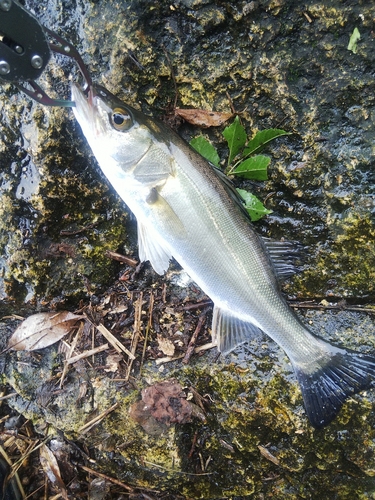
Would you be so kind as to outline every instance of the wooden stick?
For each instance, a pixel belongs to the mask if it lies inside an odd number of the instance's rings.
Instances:
[[[132,356],[129,361],[125,377],[126,380],[129,380],[131,370],[133,362],[135,358],[135,354],[137,347],[140,335],[141,318],[142,312],[143,292],[141,292],[138,298],[135,302],[135,312],[134,317],[133,334],[131,346],[131,352]]]
[[[78,430],[81,434],[81,435],[89,431],[93,427],[97,425],[104,418],[118,407],[119,403],[117,401],[116,403],[93,419],[84,425],[80,428]]]
[[[194,352],[196,340],[205,322],[206,318],[206,311],[199,316],[199,319],[195,330],[191,338],[186,352],[184,357],[182,361],[184,364],[188,364],[190,359]]]
[[[66,361],[67,365],[73,364],[74,363],[81,359],[83,359],[90,356],[106,350],[109,348],[109,344],[105,344],[89,350],[87,350],[79,354],[70,358]]]
[[[147,323],[143,348],[141,361],[140,365],[140,369],[139,378],[141,375],[142,369],[146,352],[148,337],[150,331],[152,327],[152,317],[154,302],[154,295],[152,290],[150,294],[149,305],[148,321]]]
[[[105,256],[114,260],[125,263],[131,266],[131,267],[135,267],[138,265],[138,261],[135,260],[127,256],[108,250],[105,252]]]
[[[155,362],[157,365],[162,364],[167,362],[171,362],[176,360],[184,358],[185,354],[180,354],[182,355],[174,356],[169,356],[161,358],[156,359]],[[210,349],[217,346],[217,344],[212,342],[211,342],[204,345],[200,346],[194,348],[194,353],[198,353],[202,351]]]
[[[134,492],[133,488],[118,480],[89,468],[89,467],[79,464],[76,465],[85,471],[95,476],[102,478],[127,490],[127,491]]]
[[[68,361],[72,356],[73,353],[75,349],[79,338],[83,330],[84,326],[84,322],[81,322],[81,323],[77,332],[74,338],[73,339],[72,343],[69,347],[69,349],[65,359],[64,366],[60,381],[60,388],[62,388],[63,382],[66,376],[66,374],[68,370]]]
[[[130,359],[135,359],[135,357],[117,338],[102,324],[100,324],[96,325],[89,320],[95,327],[108,341],[115,349],[118,353],[124,352],[127,354]]]

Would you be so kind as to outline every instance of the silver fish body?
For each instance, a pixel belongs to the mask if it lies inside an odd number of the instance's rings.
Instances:
[[[264,242],[253,229],[230,183],[204,159],[166,126],[123,103],[99,85],[87,99],[77,86],[73,86],[72,97],[76,104],[73,110],[100,166],[110,182],[138,219],[139,259],[150,261],[156,272],[162,274],[168,267],[170,259],[174,257],[191,277],[214,302],[212,332],[220,351],[226,353],[262,330],[284,349],[291,361],[301,386],[307,413],[313,426],[322,427],[335,417],[347,397],[371,385],[375,372],[375,358],[332,346],[312,334],[295,315],[280,293],[272,260]]]

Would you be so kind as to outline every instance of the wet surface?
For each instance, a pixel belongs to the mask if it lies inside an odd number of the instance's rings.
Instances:
[[[372,300],[374,259],[372,248],[374,199],[373,180],[374,153],[373,148],[374,102],[372,13],[363,6],[307,3],[296,6],[283,1],[264,5],[260,2],[241,2],[233,6],[222,1],[214,6],[207,2],[180,2],[175,5],[134,1],[84,4],[79,8],[68,2],[51,2],[46,10],[29,2],[43,23],[67,36],[80,50],[94,78],[131,104],[157,116],[165,116],[175,97],[172,68],[179,94],[178,106],[230,111],[227,91],[236,110],[241,111],[249,135],[257,129],[280,126],[294,134],[279,141],[265,152],[271,154],[270,182],[246,185],[263,199],[274,213],[256,225],[261,232],[272,237],[296,240],[307,246],[311,258],[304,274],[294,281],[290,294],[300,297],[341,297]],[[12,237],[7,233],[6,215],[2,235],[5,251],[3,297],[31,299],[34,305],[55,299],[59,287],[60,302],[88,294],[80,274],[92,279],[92,290],[99,286],[98,273],[110,283],[111,273],[106,272],[108,261],[94,262],[99,251],[89,251],[106,240],[113,251],[124,243],[122,206],[108,189],[69,111],[44,108],[33,103],[8,85],[2,103],[2,204],[4,212],[14,211],[11,224],[14,229]],[[50,93],[57,91],[68,98],[68,78],[70,71],[77,79],[77,69],[58,55],[62,68],[53,65],[41,82]],[[49,244],[71,244],[87,260],[72,267],[63,256],[61,262],[38,262],[35,256]],[[57,229],[89,225],[100,220],[96,233],[87,234],[87,245],[77,249],[76,242],[60,238]],[[348,40],[355,26],[361,34],[356,55],[347,49]],[[226,146],[219,131],[207,131],[224,155]],[[189,125],[182,125],[179,132],[188,138],[200,132]],[[48,272],[57,286],[46,286],[37,275]],[[74,287],[61,277],[60,266],[65,266]],[[15,260],[13,267],[6,264],[8,259]],[[95,238],[103,230],[104,237]]]
[[[288,296],[296,299],[347,301],[342,310],[301,312],[314,331],[335,343],[368,352],[374,352],[373,315],[345,310],[348,306],[374,302],[374,183],[375,67],[374,6],[352,2],[274,1],[235,2],[200,0],[155,3],[146,1],[48,2],[48,7],[32,0],[27,2],[41,21],[76,44],[95,79],[130,104],[158,117],[168,115],[175,98],[171,66],[179,93],[178,106],[230,111],[229,95],[250,136],[258,129],[281,127],[294,134],[280,139],[263,152],[271,156],[270,180],[263,183],[237,182],[263,199],[273,214],[256,224],[261,235],[298,241],[306,247],[307,261],[302,273],[283,285]],[[193,359],[186,367],[178,361],[158,367],[152,353],[141,379],[124,388],[97,376],[106,355],[93,367],[86,365],[71,378],[72,396],[65,401],[81,410],[64,421],[64,396],[47,412],[46,392],[34,392],[48,382],[60,360],[50,347],[37,358],[26,354],[21,366],[48,366],[45,378],[26,390],[17,362],[6,360],[5,378],[20,394],[11,405],[31,418],[45,420],[74,438],[81,438],[75,422],[91,419],[91,412],[108,408],[125,391],[112,421],[84,436],[85,442],[105,470],[132,482],[203,498],[243,496],[286,498],[313,498],[317,494],[349,498],[370,498],[374,493],[373,392],[350,399],[339,418],[323,432],[312,431],[304,416],[301,397],[286,357],[269,339],[261,339],[257,345],[244,348],[216,363],[214,353]],[[134,258],[136,254],[135,222],[103,177],[69,110],[49,109],[37,105],[8,85],[0,98],[0,316],[66,307],[71,309],[99,303],[124,270],[132,277],[134,271],[105,257],[105,250],[119,251]],[[151,437],[129,419],[128,410],[148,384],[167,377],[193,387],[214,402],[207,406],[208,422],[172,426],[162,440]],[[169,341],[186,343],[198,319],[175,315],[167,321],[164,313],[156,316],[150,334],[151,350],[161,346],[155,341],[162,332]],[[63,66],[53,65],[39,83],[49,92],[69,96],[68,77],[73,68],[58,57]],[[121,286],[120,294],[163,286],[164,281],[146,267]],[[165,279],[167,300],[185,301],[191,292],[178,286],[178,278]],[[225,143],[220,130],[205,130],[224,157]],[[347,49],[349,38],[356,26],[361,35],[356,54]],[[178,130],[187,139],[202,132],[184,123]],[[259,444],[280,461],[279,467],[259,453]],[[96,404],[96,382],[104,399]],[[80,384],[87,384],[87,394],[79,393]],[[164,330],[160,320],[172,325]],[[129,423],[128,433],[118,434]]]

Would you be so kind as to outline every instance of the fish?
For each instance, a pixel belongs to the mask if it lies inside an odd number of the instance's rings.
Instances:
[[[287,274],[292,270],[288,255],[290,248],[286,243],[273,243],[260,237],[254,228],[233,185],[224,174],[195,151],[176,133],[164,124],[123,102],[101,85],[93,85],[87,95],[74,83],[72,87],[73,112],[104,174],[137,219],[139,256],[141,261],[149,261],[156,272],[163,275],[173,257],[213,302],[212,336],[220,352],[226,354],[241,344],[264,332],[284,350],[290,360],[301,389],[307,416],[312,426],[316,428],[324,427],[334,419],[348,397],[372,386],[375,373],[375,357],[332,345],[311,332],[290,307],[280,291],[278,274]]]

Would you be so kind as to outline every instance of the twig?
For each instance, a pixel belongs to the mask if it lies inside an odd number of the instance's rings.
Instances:
[[[214,473],[197,473],[199,474],[194,473],[190,473],[182,471],[177,471],[173,469],[168,468],[154,463],[149,461],[144,460],[144,463],[151,465],[160,469],[163,470],[176,474],[191,476],[202,476],[211,475]]]
[[[102,419],[106,417],[106,416],[117,408],[119,404],[117,401],[116,403],[93,419],[78,429],[78,432],[80,432],[81,436],[90,430],[95,426],[99,424]]]
[[[16,392],[12,393],[11,393],[7,395],[0,397],[0,401],[5,400],[18,395],[18,393]]]
[[[135,357],[110,331],[102,324],[100,322],[97,326],[88,316],[86,316],[89,322],[102,334],[115,349],[118,353],[125,352],[128,356],[130,359],[134,359]]]
[[[188,455],[188,459],[191,459],[193,454],[195,450],[198,435],[198,431],[197,430],[194,434],[190,451]]]
[[[163,363],[170,362],[183,358],[184,358],[185,354],[180,354],[182,355],[174,356],[169,356],[161,358],[156,359],[155,362],[158,365]],[[204,345],[200,346],[194,348],[194,353],[198,353],[202,351],[210,349],[217,346],[217,344],[212,342],[211,342]]]
[[[19,489],[23,498],[25,497],[25,493],[22,484],[18,475],[17,470],[12,470],[7,479],[10,480],[14,475]],[[0,444],[0,453],[9,466],[13,468],[14,464],[13,465],[8,455],[2,446]]]
[[[66,364],[68,365],[73,364],[79,360],[90,356],[106,350],[109,348],[109,344],[105,344],[83,352],[82,353],[72,357],[66,360]]]
[[[104,474],[96,471],[86,466],[79,464],[77,464],[79,468],[80,468],[89,473],[95,476],[100,477],[127,490],[127,491],[134,492],[133,488],[118,480]]]
[[[144,361],[147,345],[149,332],[152,327],[152,317],[154,301],[154,296],[153,291],[151,291],[150,296],[149,303],[149,307],[148,320],[146,328],[144,344],[143,348],[141,361],[140,365],[140,369],[139,376],[141,376],[142,369]]]
[[[136,260],[124,255],[108,250],[105,252],[105,256],[114,260],[125,263],[131,266],[132,267],[137,267],[138,263]]]
[[[25,497],[24,496],[23,500],[27,500],[32,497],[40,490],[43,488],[44,488],[44,484],[43,484],[35,490]]]
[[[183,311],[187,311],[192,310],[201,309],[204,307],[213,305],[211,300],[205,300],[197,303],[191,304],[186,305],[181,308]]]
[[[83,330],[84,326],[84,322],[81,322],[80,326],[74,338],[73,339],[71,346],[69,348],[64,364],[63,372],[62,373],[60,383],[60,388],[62,388],[63,382],[66,376],[66,374],[68,370],[68,361],[71,357],[76,347],[79,337],[81,334]]]
[[[38,443],[37,441],[32,442],[27,449],[23,454],[16,462],[12,464],[12,472],[11,477],[16,473],[21,466],[22,464],[29,455],[40,448],[44,444],[51,439],[48,435],[44,440]]]
[[[96,223],[92,223],[79,229],[71,231],[67,230],[61,230],[60,233],[61,236],[73,236],[81,233],[89,229],[91,229],[97,225],[97,221]]]
[[[312,23],[312,19],[311,18],[305,10],[303,13],[303,14],[309,23]]]
[[[130,376],[132,365],[135,358],[135,354],[137,347],[140,335],[140,330],[142,310],[143,292],[141,292],[138,298],[135,303],[134,323],[133,328],[133,333],[131,345],[131,352],[132,356],[128,363],[125,379],[128,380]]]
[[[205,322],[206,318],[206,311],[199,316],[199,319],[195,330],[191,338],[186,352],[184,357],[182,361],[184,364],[188,364],[191,357],[194,352],[195,348],[195,344],[198,336]]]
[[[326,310],[324,309],[331,310],[342,310],[354,312],[362,312],[375,314],[375,308],[368,308],[357,306],[347,307],[339,305],[307,304],[289,302],[290,306],[294,308],[303,309],[317,309]]]
[[[11,319],[22,320],[22,322],[25,318],[21,316],[14,314],[12,315],[3,316],[0,320],[2,320],[0,321],[7,319]]]

